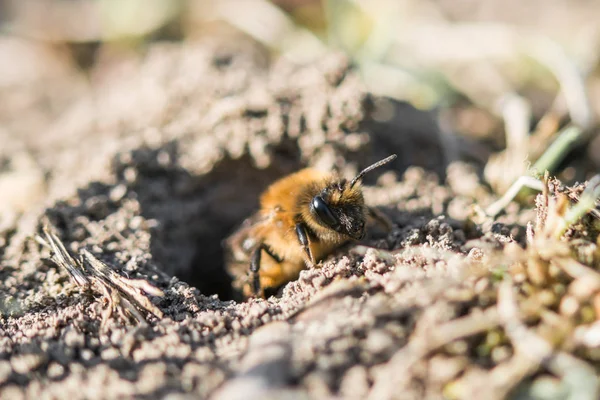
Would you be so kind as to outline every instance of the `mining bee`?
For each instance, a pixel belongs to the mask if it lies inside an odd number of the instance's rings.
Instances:
[[[234,278],[234,287],[248,297],[264,297],[264,290],[277,287],[297,278],[301,270],[314,265],[342,244],[350,240],[361,240],[364,236],[367,219],[371,218],[391,228],[389,220],[378,211],[364,204],[361,181],[365,174],[395,159],[397,155],[392,155],[360,171],[356,177],[349,181],[334,173],[325,173],[309,167],[275,181],[260,197],[260,210],[245,221],[239,229],[224,242],[229,251],[226,266],[228,271]]]

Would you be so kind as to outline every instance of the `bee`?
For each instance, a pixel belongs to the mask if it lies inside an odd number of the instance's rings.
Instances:
[[[367,219],[371,218],[391,229],[391,223],[383,214],[365,204],[361,184],[363,175],[397,158],[394,154],[364,169],[355,177],[349,181],[337,175],[310,168],[303,169],[274,182],[260,197],[260,210],[245,221],[239,229],[224,242],[229,251],[226,266],[228,271],[234,278],[234,287],[248,297],[264,297],[264,290],[276,288],[297,278],[302,269],[313,266],[342,244],[351,240],[359,240],[364,237]]]

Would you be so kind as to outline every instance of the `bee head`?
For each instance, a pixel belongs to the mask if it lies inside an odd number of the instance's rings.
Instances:
[[[318,195],[312,198],[310,208],[311,212],[321,224],[337,232],[358,240],[364,238],[365,228],[365,223],[364,200],[361,192],[359,188],[349,190],[343,186],[347,186],[347,182],[341,181],[339,182],[344,190],[340,191],[339,188],[326,188]]]
[[[344,179],[335,180],[331,182],[317,195],[313,197],[310,206],[310,213],[318,220],[320,224],[333,230],[357,240],[361,239],[365,236],[366,217],[364,200],[360,184],[360,180],[366,173],[395,159],[397,155],[393,155],[364,169],[353,179],[349,182]]]

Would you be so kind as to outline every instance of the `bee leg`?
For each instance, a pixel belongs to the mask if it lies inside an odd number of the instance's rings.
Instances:
[[[260,279],[260,274],[259,274],[262,255],[262,250],[276,261],[276,262],[281,263],[283,260],[271,250],[269,246],[268,246],[263,243],[261,243],[254,251],[251,258],[250,269],[250,283],[252,294],[257,297],[264,297],[264,292],[261,286]]]
[[[298,223],[295,227],[296,232],[299,242],[302,246],[308,257],[308,259],[313,265],[315,262],[310,248],[310,244],[306,226],[302,223]]]
[[[263,245],[259,245],[254,251],[251,257],[250,270],[250,288],[253,295],[257,297],[263,297],[264,295],[260,283],[260,277],[259,273],[261,260],[262,246]]]
[[[382,226],[387,232],[391,232],[393,225],[390,219],[383,213],[377,209],[371,207],[367,207],[368,216],[373,220]]]

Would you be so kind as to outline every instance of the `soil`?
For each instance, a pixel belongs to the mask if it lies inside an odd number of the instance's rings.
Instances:
[[[467,371],[477,377],[513,352],[510,345],[493,354],[471,351],[487,339],[483,334],[447,343],[441,351],[419,350],[419,332],[485,308],[494,301],[495,292],[472,273],[485,250],[524,242],[527,221],[535,215],[514,205],[495,223],[475,224],[471,219],[473,205],[488,205],[493,199],[480,180],[483,165],[450,160],[434,115],[388,99],[375,98],[366,93],[357,74],[342,55],[332,54],[315,65],[295,66],[283,60],[273,60],[261,46],[242,36],[188,43],[152,45],[142,59],[133,57],[99,66],[84,80],[57,59],[55,68],[36,71],[16,89],[7,83],[0,88],[6,106],[0,110],[2,147],[0,151],[0,269],[0,398],[105,398],[109,397],[247,399],[282,398],[441,398],[448,383]],[[222,241],[257,208],[259,194],[274,180],[307,165],[328,170],[336,169],[346,176],[394,152],[399,159],[366,177],[365,199],[390,217],[395,225],[391,233],[374,232],[361,243],[346,245],[268,299],[234,300],[230,277],[225,273]],[[104,321],[107,298],[78,286],[64,269],[47,260],[51,253],[33,238],[48,223],[74,257],[85,248],[123,277],[144,280],[164,292],[164,297],[147,295],[164,315],[161,319],[147,312],[143,323],[116,314]],[[42,50],[15,38],[6,40],[4,54],[25,52],[39,58]],[[465,379],[472,393],[483,390],[481,379]]]

